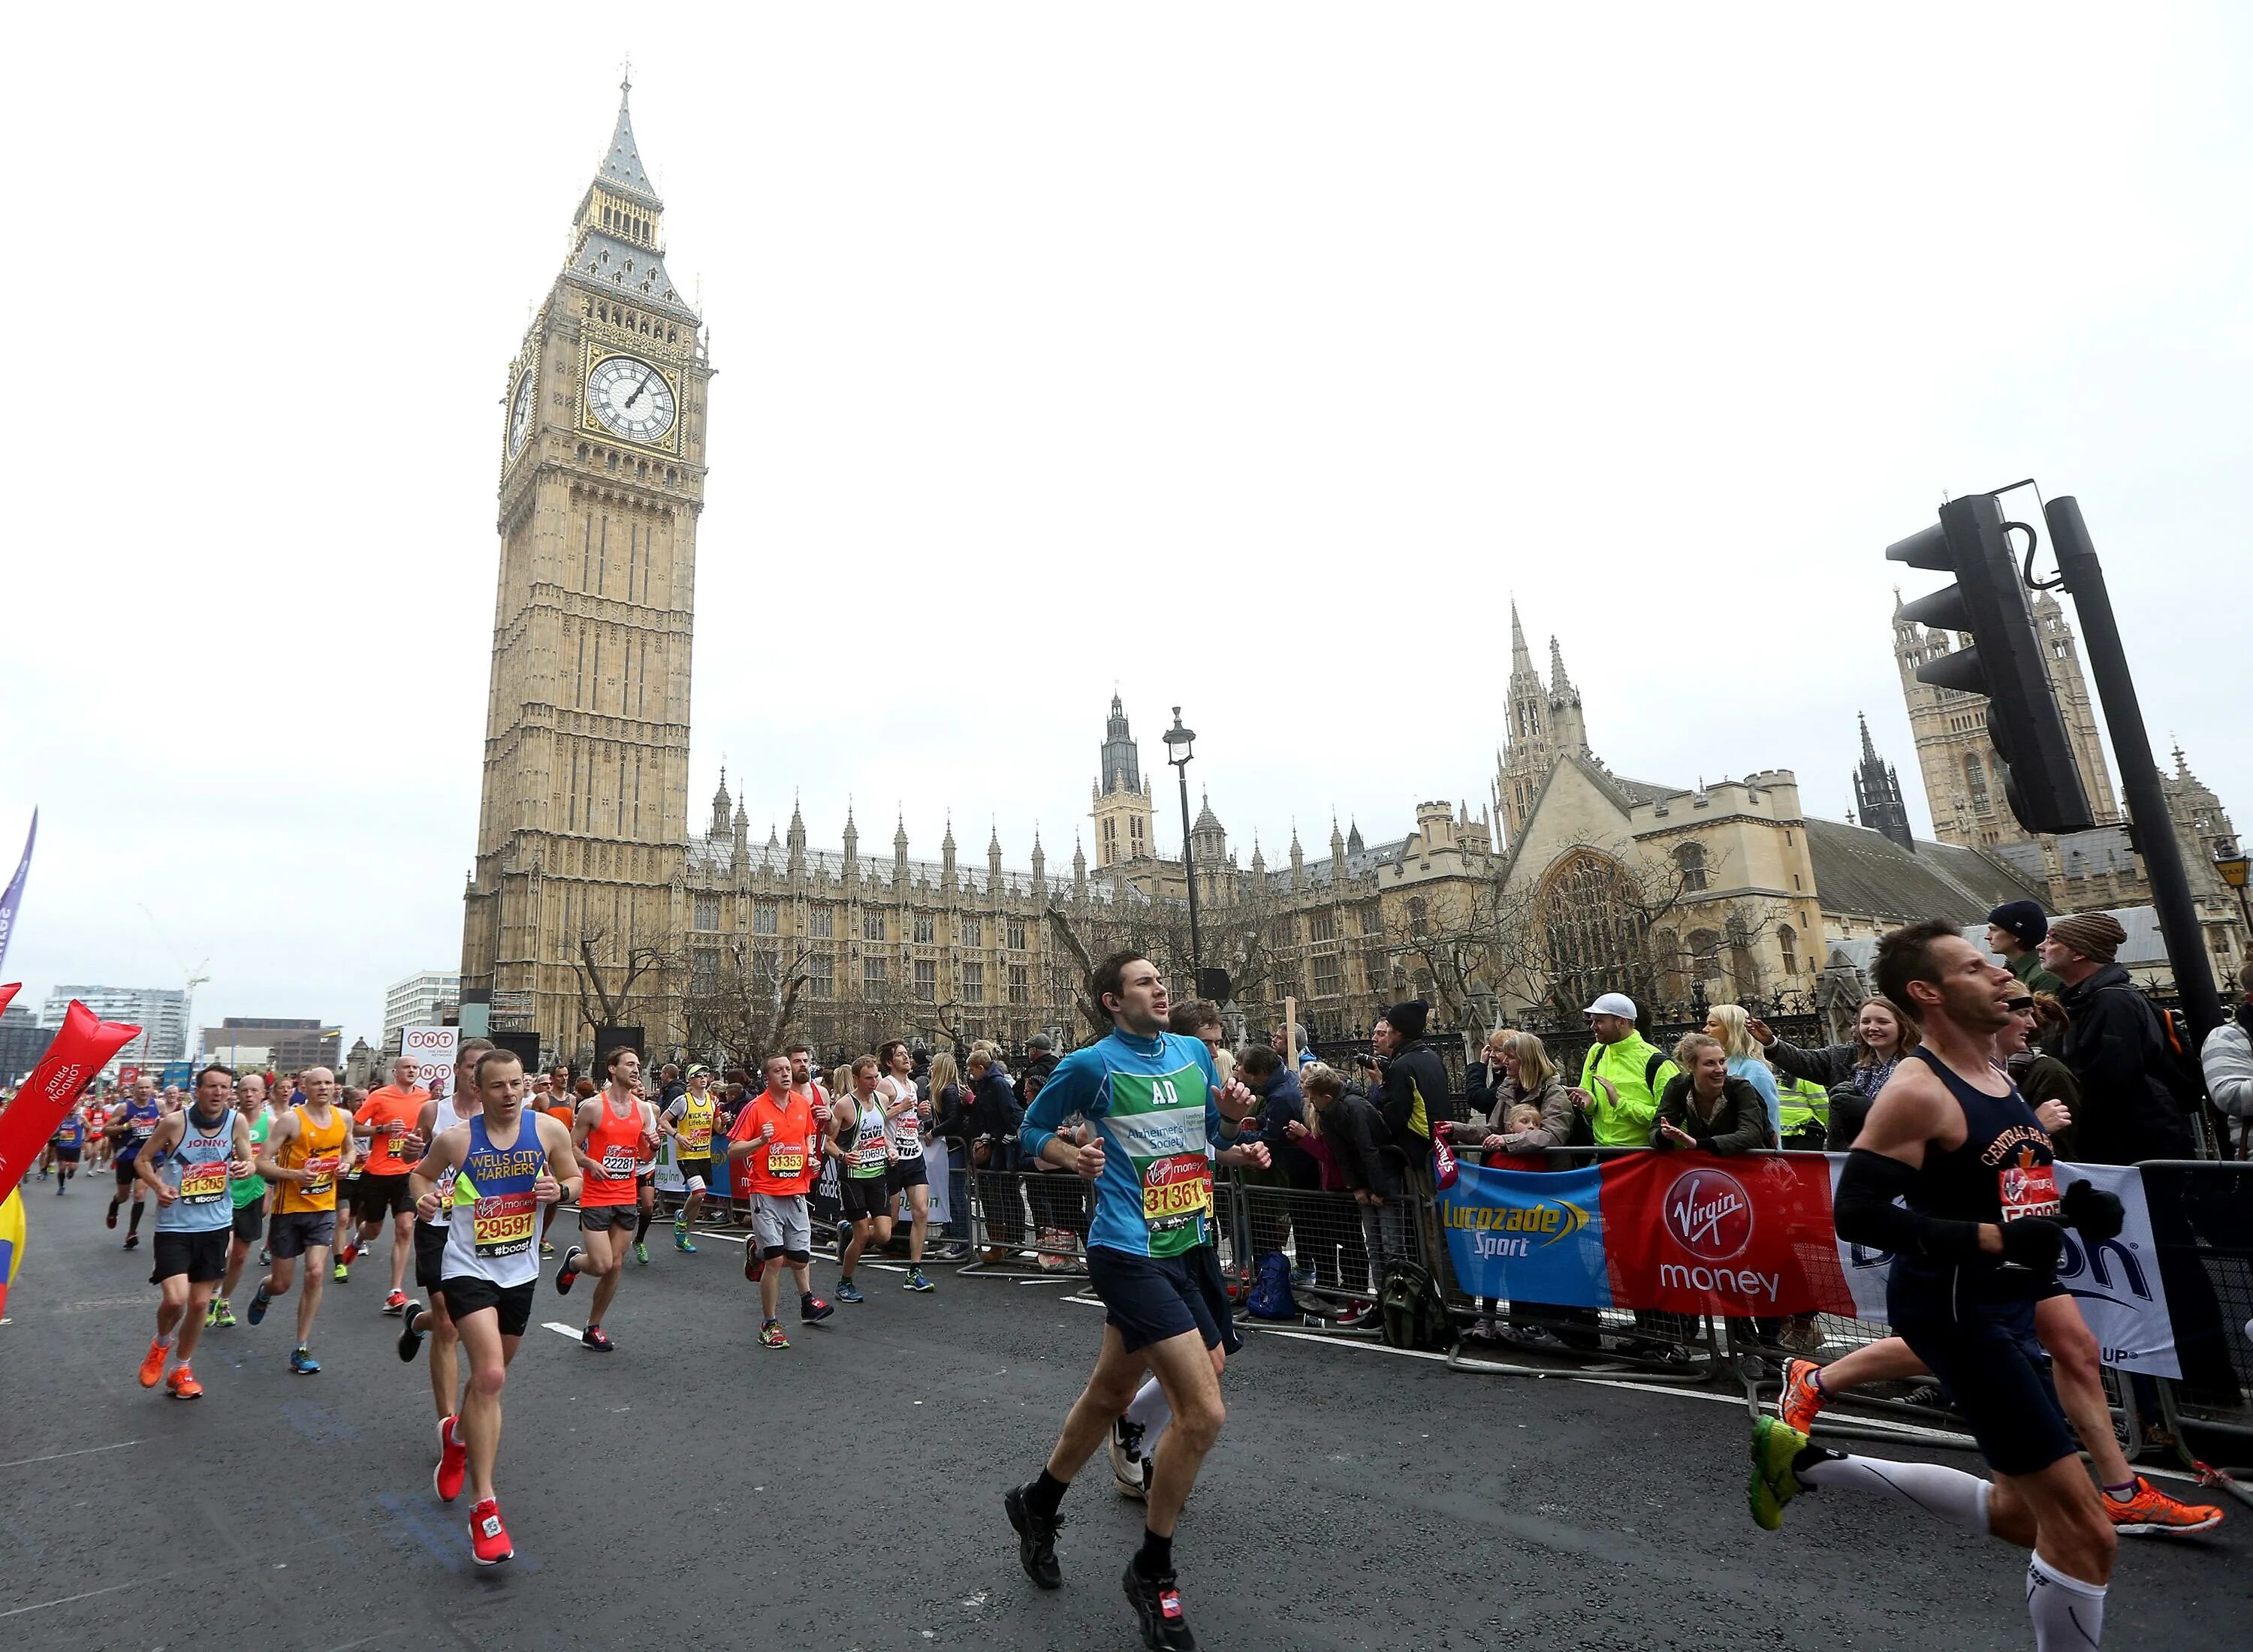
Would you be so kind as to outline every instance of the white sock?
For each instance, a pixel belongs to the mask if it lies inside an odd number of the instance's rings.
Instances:
[[[2031,1556],[2026,1579],[2026,1602],[2034,1631],[2037,1652],[2075,1652],[2100,1645],[2107,1588],[2066,1576],[2035,1554]]]
[[[1795,1471],[1802,1483],[1820,1488],[1849,1488],[1905,1502],[1942,1519],[1987,1536],[1990,1531],[1988,1513],[1991,1488],[1990,1481],[1957,1469],[1924,1462],[1901,1462],[1839,1453],[1830,1453]]]
[[[1144,1429],[1140,1448],[1141,1454],[1146,1457],[1154,1455],[1157,1438],[1170,1422],[1170,1408],[1161,1384],[1154,1376],[1146,1379],[1125,1413],[1126,1420]]]

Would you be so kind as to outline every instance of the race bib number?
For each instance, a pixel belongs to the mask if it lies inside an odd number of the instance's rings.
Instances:
[[[680,1135],[680,1151],[685,1157],[709,1157],[712,1132],[709,1122],[701,1126],[689,1125],[683,1127]]]
[[[301,1196],[310,1198],[329,1193],[333,1188],[336,1172],[341,1161],[340,1154],[309,1156],[301,1167],[306,1177],[300,1188]]]
[[[2022,1154],[2020,1161],[2005,1167],[1998,1172],[1998,1190],[2001,1222],[2005,1223],[2028,1216],[2055,1216],[2061,1210],[2061,1200],[2052,1165],[2030,1162],[2031,1154]]]
[[[156,1127],[157,1119],[150,1119],[135,1121],[130,1127],[130,1135],[137,1141],[145,1141],[152,1135]]]
[[[637,1161],[634,1153],[628,1147],[613,1146],[605,1147],[599,1167],[599,1175],[608,1180],[629,1180],[635,1172]]]
[[[882,1144],[873,1146],[863,1146],[855,1149],[854,1166],[856,1174],[864,1177],[884,1170],[887,1163],[887,1150]]]
[[[802,1174],[805,1165],[804,1151],[799,1148],[786,1148],[778,1145],[770,1147],[767,1155],[767,1172],[771,1176],[778,1178],[794,1177]]]
[[[183,1166],[178,1192],[181,1202],[194,1204],[214,1202],[227,1195],[229,1180],[226,1161],[213,1161]]]
[[[1145,1171],[1143,1184],[1143,1211],[1146,1222],[1154,1232],[1186,1227],[1210,1211],[1213,1202],[1213,1181],[1210,1158],[1201,1153],[1168,1156],[1152,1161]]]
[[[532,1188],[479,1198],[473,1208],[473,1250],[479,1258],[496,1258],[521,1253],[533,1244],[536,1227],[536,1201]]]

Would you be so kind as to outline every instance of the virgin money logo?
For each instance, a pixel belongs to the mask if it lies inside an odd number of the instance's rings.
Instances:
[[[1745,1251],[1754,1230],[1752,1202],[1742,1185],[1728,1174],[1702,1168],[1678,1176],[1664,1199],[1664,1219],[1672,1237],[1693,1255],[1712,1262],[1727,1261]]]

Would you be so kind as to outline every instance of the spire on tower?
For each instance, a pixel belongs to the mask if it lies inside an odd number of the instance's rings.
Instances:
[[[1562,699],[1572,697],[1575,692],[1562,659],[1560,643],[1553,633],[1549,640],[1551,667],[1551,692],[1553,697]]]
[[[1526,641],[1513,596],[1510,601],[1511,637],[1512,640],[1512,674],[1531,673],[1533,670]]]

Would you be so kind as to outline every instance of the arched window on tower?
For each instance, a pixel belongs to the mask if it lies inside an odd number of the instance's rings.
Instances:
[[[1798,972],[1797,938],[1796,930],[1789,924],[1779,925],[1777,935],[1782,964],[1784,974],[1788,977],[1796,977]]]
[[[1977,753],[1964,756],[1964,774],[1971,805],[1975,812],[1984,812],[1990,809],[1991,804],[1985,769]]]
[[[1698,979],[1709,982],[1718,980],[1722,973],[1719,936],[1714,931],[1705,928],[1691,931],[1687,938],[1691,969]]]
[[[1701,892],[1708,888],[1708,878],[1705,854],[1702,845],[1693,840],[1677,845],[1671,854],[1681,877],[1682,892],[1685,894]]]

